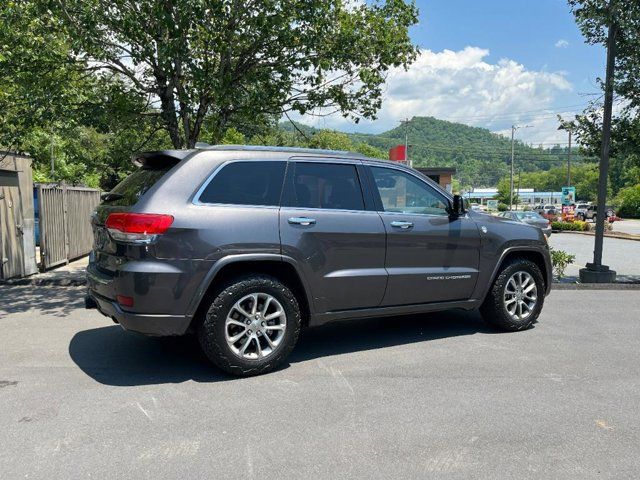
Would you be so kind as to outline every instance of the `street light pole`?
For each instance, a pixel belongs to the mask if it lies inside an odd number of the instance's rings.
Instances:
[[[568,130],[568,144],[567,169],[567,173],[568,177],[567,186],[571,187],[571,157],[572,135],[572,130],[570,127]]]
[[[613,81],[616,53],[616,44],[617,26],[614,19],[610,20],[607,42],[607,58],[604,101],[602,145],[601,156],[599,167],[598,196],[596,215],[596,230],[593,263],[587,263],[586,268],[580,269],[580,280],[584,283],[608,283],[615,282],[616,272],[611,270],[606,265],[602,265],[602,257],[607,188],[611,133],[613,93]]]

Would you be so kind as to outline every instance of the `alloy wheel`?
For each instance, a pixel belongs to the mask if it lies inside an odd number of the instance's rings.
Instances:
[[[286,316],[283,306],[276,298],[269,294],[260,292],[247,295],[243,297],[233,305],[228,314],[225,323],[225,338],[231,351],[240,358],[253,360],[262,359],[271,355],[283,340],[286,328]]]
[[[531,274],[525,271],[516,271],[509,279],[506,284],[504,292],[503,300],[506,311],[515,321],[522,321],[532,314],[538,301],[537,290],[537,286],[534,279]]]

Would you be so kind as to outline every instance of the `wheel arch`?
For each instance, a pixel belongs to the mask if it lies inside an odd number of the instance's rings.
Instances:
[[[208,299],[215,295],[220,288],[234,278],[252,274],[264,274],[274,277],[286,285],[291,289],[298,300],[303,318],[303,325],[307,326],[312,312],[312,299],[309,295],[309,290],[303,277],[296,267],[294,260],[288,257],[276,254],[247,254],[245,255],[234,255],[226,257],[216,262],[203,281],[189,307],[188,315],[191,319],[190,327],[192,330],[204,315]]]
[[[484,301],[492,285],[505,263],[515,258],[523,258],[532,261],[541,271],[544,283],[545,294],[549,294],[552,275],[550,262],[547,261],[543,251],[538,248],[533,248],[525,246],[514,246],[504,250],[499,260],[496,264],[489,280],[480,299]]]

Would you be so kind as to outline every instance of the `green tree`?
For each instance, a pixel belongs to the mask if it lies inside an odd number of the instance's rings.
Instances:
[[[626,186],[638,182],[637,172],[640,168],[640,118],[639,114],[640,98],[640,3],[620,0],[569,0],[569,4],[587,43],[606,45],[609,24],[614,23],[617,27],[617,35],[615,40],[616,58],[614,81],[614,91],[617,103],[623,106],[618,116],[612,119],[610,181],[614,194]],[[576,117],[578,140],[587,154],[596,157],[600,156],[602,136],[602,116],[600,100],[594,102],[581,114]],[[600,85],[604,83],[599,79]]]
[[[391,67],[407,66],[416,58],[417,50],[410,40],[407,28],[417,22],[417,9],[414,4],[398,0],[389,0],[379,3],[354,5],[342,0],[278,0],[246,3],[240,0],[185,0],[173,2],[160,0],[48,0],[50,9],[63,23],[78,58],[89,59],[91,68],[113,72],[125,79],[137,93],[157,99],[159,112],[174,148],[193,147],[200,137],[205,118],[211,118],[211,139],[217,143],[233,119],[250,119],[263,114],[285,114],[290,111],[304,113],[317,109],[336,111],[354,119],[373,118],[380,106],[385,75]]]
[[[510,191],[510,181],[507,177],[498,182],[498,191],[495,197],[499,203],[504,204],[508,206],[511,200]],[[516,193],[514,191],[513,198],[513,203],[514,205],[518,203],[519,199]]]
[[[629,187],[627,187],[621,190],[616,199],[616,203],[618,206],[618,212],[621,216],[626,217],[640,218],[640,184]]]

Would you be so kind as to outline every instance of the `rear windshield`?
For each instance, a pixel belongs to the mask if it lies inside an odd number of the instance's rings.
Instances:
[[[107,194],[103,195],[103,203],[116,206],[130,206],[135,204],[141,196],[149,190],[170,168],[169,166],[164,168],[148,168],[144,167],[132,173],[122,181]]]

